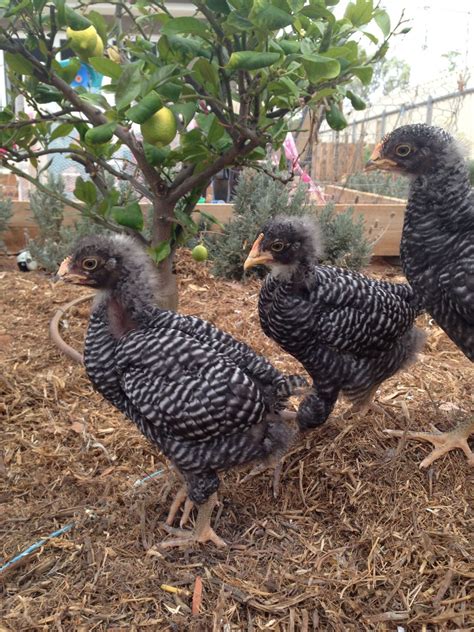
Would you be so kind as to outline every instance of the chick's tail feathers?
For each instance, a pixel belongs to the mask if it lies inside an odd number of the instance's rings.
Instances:
[[[288,450],[292,443],[296,435],[296,432],[286,424],[278,421],[268,423],[263,444],[263,449],[261,457],[264,463],[271,465],[277,463],[284,455]]]
[[[404,357],[400,365],[400,369],[405,369],[415,362],[417,360],[417,356],[422,350],[426,342],[427,335],[426,332],[415,326],[410,331],[406,333],[403,339],[404,351]]]
[[[285,400],[292,396],[304,395],[309,387],[308,381],[303,377],[299,375],[285,375],[282,380],[278,383],[276,395],[283,400]]]

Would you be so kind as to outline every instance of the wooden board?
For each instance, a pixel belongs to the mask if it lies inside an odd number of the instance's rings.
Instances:
[[[363,215],[367,232],[374,243],[374,255],[381,256],[398,256],[405,208],[405,203],[385,203],[381,204],[354,204],[355,216]],[[9,252],[17,252],[25,247],[25,230],[31,239],[37,235],[37,228],[31,216],[28,202],[15,202],[13,204],[13,215],[9,230],[2,236]],[[233,204],[199,204],[196,208],[201,209],[215,216],[217,220],[224,224],[229,221],[233,214]],[[64,225],[72,225],[80,216],[75,209],[70,208],[65,210]],[[341,212],[347,209],[348,203],[335,205],[336,212]],[[194,219],[199,219],[197,212]]]
[[[336,185],[324,185],[324,191],[327,201],[332,200],[337,203],[350,205],[359,204],[406,204],[406,201],[401,199],[380,194],[367,192]]]

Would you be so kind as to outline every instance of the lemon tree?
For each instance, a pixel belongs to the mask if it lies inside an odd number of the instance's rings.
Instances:
[[[41,175],[48,157],[62,152],[82,165],[87,175],[77,178],[73,199],[63,201],[110,229],[135,233],[147,245],[158,266],[161,303],[167,307],[176,307],[176,282],[172,264],[174,249],[199,231],[191,213],[211,178],[225,167],[249,165],[258,168],[269,147],[279,150],[288,130],[289,119],[306,107],[315,130],[322,120],[338,130],[346,126],[345,109],[363,109],[362,88],[370,83],[374,64],[386,54],[390,38],[403,30],[401,22],[392,28],[388,14],[371,0],[352,0],[334,14],[338,0],[198,0],[191,3],[190,16],[173,17],[164,1],[140,0],[122,5],[111,4],[107,20],[88,1],[75,4],[64,0],[3,0],[0,4],[0,47],[4,52],[10,80],[9,104],[0,113],[0,141],[2,166],[44,189]],[[82,62],[104,77],[100,93],[71,85]],[[15,99],[20,93],[29,105],[30,115],[15,109]],[[116,155],[128,151],[127,168],[118,167]],[[58,62],[65,49],[73,54],[67,66]],[[144,219],[144,202],[152,209]],[[28,160],[36,171],[22,167]],[[198,246],[197,258],[205,257]],[[120,181],[129,188],[124,194]]]

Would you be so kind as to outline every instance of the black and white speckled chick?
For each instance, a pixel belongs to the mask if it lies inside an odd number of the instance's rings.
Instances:
[[[219,488],[218,471],[256,461],[278,459],[289,445],[292,432],[278,416],[294,387],[302,386],[302,378],[284,376],[266,360],[244,344],[202,320],[159,309],[154,304],[154,268],[149,258],[131,238],[120,236],[93,236],[81,240],[70,258],[61,265],[59,274],[64,280],[100,289],[90,319],[85,345],[85,369],[96,390],[137,425],[143,434],[159,446],[185,479],[188,499],[200,505],[207,502]],[[193,540],[223,543],[206,523]]]
[[[401,258],[405,275],[425,307],[437,323],[470,360],[474,362],[474,195],[471,187],[467,165],[459,146],[451,136],[442,129],[422,124],[399,127],[383,139],[376,149],[366,169],[378,168],[402,173],[411,177],[411,181],[401,243]]]
[[[474,195],[465,158],[456,140],[443,129],[421,124],[401,126],[384,137],[374,150],[365,170],[381,169],[403,174],[411,179],[400,250],[402,265],[406,276],[427,312],[470,360],[474,362]],[[387,431],[394,435],[429,441],[436,447],[421,463],[419,467],[427,467],[450,450],[461,448],[474,468],[474,454],[467,441],[474,432],[474,419],[472,413],[466,423],[461,423],[456,429],[443,433]]]
[[[308,218],[276,217],[264,226],[245,264],[246,268],[261,264],[268,266],[270,271],[261,288],[259,300],[259,315],[263,331],[286,351],[300,361],[313,379],[314,392],[302,401],[297,418],[301,430],[311,429],[325,422],[342,391],[359,409],[368,404],[378,386],[414,359],[425,337],[414,325],[414,320],[420,312],[410,285],[378,281],[346,269],[315,264],[320,251],[319,226]]]

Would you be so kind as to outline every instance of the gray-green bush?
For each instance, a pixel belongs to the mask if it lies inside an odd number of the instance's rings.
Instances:
[[[273,216],[280,214],[291,216],[300,216],[308,214],[316,214],[320,221],[325,247],[323,262],[358,269],[368,263],[371,253],[371,244],[365,236],[363,218],[354,218],[353,208],[349,208],[342,213],[335,213],[333,204],[328,204],[321,210],[317,209],[307,193],[307,186],[303,184],[291,187],[263,172],[259,172],[249,169],[244,169],[237,185],[234,200],[234,218],[224,226],[223,234],[204,233],[204,240],[213,264],[213,271],[216,276],[240,280],[244,277],[243,264],[253,242],[262,226]]]
[[[408,196],[409,180],[405,177],[379,171],[364,173],[355,173],[348,176],[345,182],[347,188],[355,189],[361,191],[385,196],[398,198],[406,200]]]
[[[30,206],[32,214],[39,230],[38,238],[28,240],[28,249],[33,257],[42,268],[49,272],[55,272],[63,259],[70,254],[72,246],[79,237],[100,231],[101,227],[83,216],[72,226],[63,226],[64,214],[64,204],[53,195],[39,190],[35,190],[30,193]],[[63,178],[49,174],[46,186],[52,193],[63,194],[65,188]]]
[[[0,188],[0,250],[6,250],[6,247],[1,237],[2,233],[6,231],[12,216],[12,200],[8,197],[3,195],[3,192]]]

